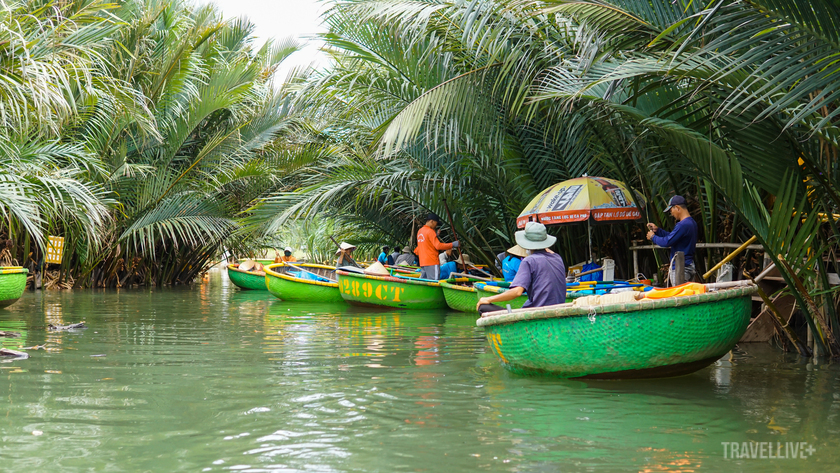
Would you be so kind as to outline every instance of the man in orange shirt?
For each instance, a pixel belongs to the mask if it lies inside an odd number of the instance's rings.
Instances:
[[[418,231],[417,238],[417,248],[413,251],[419,256],[419,264],[421,268],[421,273],[420,277],[424,279],[438,280],[440,275],[440,267],[439,252],[453,248],[459,248],[459,242],[447,243],[440,243],[435,229],[440,225],[440,219],[435,213],[430,213],[424,226]]]

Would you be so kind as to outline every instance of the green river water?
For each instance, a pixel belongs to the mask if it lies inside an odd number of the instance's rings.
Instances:
[[[0,312],[0,329],[22,332],[21,339],[1,339],[6,348],[45,345],[45,349],[29,351],[30,359],[0,362],[0,472],[139,471],[294,471],[449,472],[472,471],[527,472],[585,471],[838,471],[840,465],[840,365],[801,359],[761,345],[737,347],[730,356],[692,375],[673,379],[638,381],[583,381],[519,377],[505,371],[490,351],[474,316],[446,311],[374,311],[340,305],[285,304],[265,292],[244,292],[231,287],[225,274],[213,271],[210,280],[190,288],[29,292],[16,304]],[[89,329],[69,332],[46,332],[46,325],[83,321]],[[731,458],[731,444],[754,446],[756,458]],[[789,449],[794,444],[810,451],[793,459]],[[766,456],[781,454],[789,458],[760,458],[762,446]]]

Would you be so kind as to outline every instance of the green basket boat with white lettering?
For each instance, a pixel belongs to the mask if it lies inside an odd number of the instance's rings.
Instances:
[[[243,271],[238,269],[239,263],[236,263],[227,265],[228,275],[231,282],[239,288],[247,290],[267,290],[266,279],[266,273],[262,271]]]
[[[448,307],[440,284],[436,281],[388,276],[377,276],[353,273],[341,270],[337,270],[339,289],[342,297],[348,302],[355,305],[415,309],[435,309]]]
[[[28,275],[28,269],[20,267],[0,267],[0,308],[6,307],[15,303],[22,295],[26,287],[26,283]]]
[[[297,264],[293,266],[283,263],[271,264],[266,269],[266,283],[269,292],[283,301],[300,302],[344,302],[337,283],[330,280],[335,278],[335,267],[316,264]]]
[[[694,295],[655,300],[645,299],[637,302],[587,307],[575,307],[570,304],[505,312],[495,312],[478,319],[477,325],[483,327],[492,350],[501,360],[504,367],[515,373],[533,375],[550,375],[567,378],[585,377],[610,379],[664,377],[688,374],[709,365],[730,351],[745,331],[750,321],[751,297],[757,290],[752,284]]]

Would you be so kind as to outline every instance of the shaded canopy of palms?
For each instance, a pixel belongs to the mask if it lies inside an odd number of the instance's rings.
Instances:
[[[674,192],[692,197],[705,242],[755,234],[775,263],[782,254],[793,268],[782,273],[792,286],[801,278],[812,293],[827,288],[823,256],[840,233],[833,219],[819,220],[818,212],[840,212],[837,178],[838,55],[840,11],[831,1],[735,0],[652,2],[633,0],[456,2],[432,0],[393,1],[335,0],[326,17],[331,32],[324,36],[335,64],[301,86],[297,104],[311,116],[311,142],[331,151],[286,177],[297,184],[297,190],[265,199],[251,215],[266,228],[278,228],[288,220],[326,212],[349,223],[361,216],[389,238],[408,239],[412,221],[428,209],[443,214],[445,199],[456,215],[454,228],[471,250],[483,252],[483,259],[510,242],[515,216],[537,191],[555,182],[585,173],[616,178],[643,192],[650,203],[649,216],[659,224],[661,204]],[[807,293],[794,291],[823,353],[840,353],[840,328],[832,295],[820,294],[813,305]],[[561,251],[579,259],[584,233],[564,229]],[[625,243],[633,229],[623,226],[602,230],[602,236],[616,232]]]
[[[225,22],[214,6],[194,6],[190,1],[132,0],[117,4],[96,0],[81,0],[57,3],[31,0],[6,4],[0,10],[4,73],[0,90],[1,143],[0,205],[7,217],[4,230],[22,263],[38,261],[47,232],[68,238],[62,269],[83,285],[113,285],[132,282],[164,284],[190,281],[228,246],[246,252],[252,239],[243,234],[236,216],[256,198],[280,190],[288,137],[296,135],[298,126],[284,91],[273,83],[273,74],[281,61],[299,48],[294,40],[253,47],[252,25],[242,18]]]

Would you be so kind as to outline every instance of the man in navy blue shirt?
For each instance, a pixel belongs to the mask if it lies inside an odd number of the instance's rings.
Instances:
[[[678,221],[671,233],[661,229],[651,222],[647,224],[649,231],[646,237],[655,244],[662,247],[669,247],[671,263],[670,280],[671,286],[675,284],[676,276],[674,272],[673,260],[676,252],[681,251],[685,254],[685,267],[684,282],[692,281],[696,271],[694,260],[698,231],[698,225],[688,212],[685,198],[676,194],[670,200],[664,213],[669,213]]]

